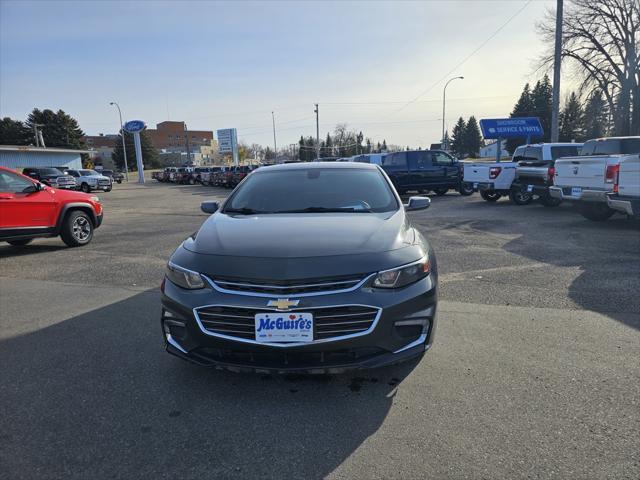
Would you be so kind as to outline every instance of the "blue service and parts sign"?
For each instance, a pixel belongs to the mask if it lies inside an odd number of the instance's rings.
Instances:
[[[140,120],[130,120],[125,123],[123,127],[126,132],[133,133],[140,132],[146,128],[146,125],[144,121]]]
[[[515,137],[540,137],[545,134],[539,120],[537,117],[521,117],[519,118],[497,119],[484,119],[480,120],[480,126],[482,130],[483,136],[486,139],[508,138]]]

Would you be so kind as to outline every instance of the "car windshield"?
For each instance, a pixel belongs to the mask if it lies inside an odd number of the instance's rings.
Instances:
[[[248,177],[246,181],[225,205],[224,213],[285,213],[366,212],[385,212],[397,210],[399,206],[389,185],[380,172],[372,169],[313,168],[262,170]]]
[[[39,170],[40,175],[63,175],[63,173],[59,170],[55,168],[44,168]]]

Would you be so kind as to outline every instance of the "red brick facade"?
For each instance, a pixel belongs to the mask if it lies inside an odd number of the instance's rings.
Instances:
[[[191,151],[197,150],[200,146],[205,145],[210,146],[213,139],[213,131],[207,131],[193,130],[185,131],[185,122],[179,121],[165,121],[156,125],[157,129],[147,129],[146,131],[157,149],[160,150],[164,149],[168,151],[186,151],[186,136],[188,133],[189,147]]]

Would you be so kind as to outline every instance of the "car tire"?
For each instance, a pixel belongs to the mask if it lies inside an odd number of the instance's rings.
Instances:
[[[559,206],[562,202],[562,200],[557,198],[552,197],[548,194],[547,194],[540,197],[540,202],[546,207],[555,207]]]
[[[109,187],[103,190],[106,192],[110,192],[112,189],[112,187]]]
[[[496,202],[501,196],[500,194],[494,191],[493,191],[484,190],[480,192],[480,195],[482,199],[488,202]]]
[[[13,246],[24,246],[32,242],[33,239],[29,238],[27,239],[7,240],[7,244],[8,243]]]
[[[61,232],[60,234],[63,241],[67,246],[72,247],[84,246],[90,242],[93,236],[94,225],[91,219],[85,212],[78,210],[73,210],[67,214],[63,222]]]
[[[80,189],[85,193],[89,193],[91,192],[91,188],[88,184],[83,182],[81,185]]]
[[[584,202],[580,202],[577,206],[579,213],[584,217],[592,221],[605,221],[611,217],[615,212],[615,211],[609,208],[606,204],[602,203]]]
[[[473,194],[474,192],[473,183],[463,182],[460,187],[458,191],[459,191],[460,195],[465,196],[469,196]]]
[[[521,206],[530,204],[533,200],[533,196],[531,193],[525,192],[520,189],[514,189],[516,188],[510,190],[509,197],[512,202],[517,205]]]
[[[122,183],[122,180],[116,180],[117,183],[120,184]]]

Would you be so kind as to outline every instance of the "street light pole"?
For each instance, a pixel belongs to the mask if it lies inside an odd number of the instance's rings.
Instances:
[[[120,130],[122,138],[123,154],[124,158],[125,174],[126,181],[128,182],[128,171],[127,158],[125,140],[125,133],[123,127],[122,117],[121,110],[117,102],[110,102],[111,107],[112,106],[114,105],[118,108],[121,129]]]
[[[314,111],[316,115],[316,139],[317,143],[316,148],[316,161],[320,161],[320,150],[319,129],[319,106],[317,102],[315,105],[315,109]]]
[[[442,144],[443,150],[447,150],[447,146],[445,138],[445,122],[446,100],[446,89],[450,82],[457,79],[464,79],[464,76],[460,76],[449,79],[446,83],[443,90],[443,102],[442,125]]]
[[[272,121],[273,127],[274,147],[274,163],[277,163],[277,148],[276,135],[275,118],[273,110],[272,112]]]

